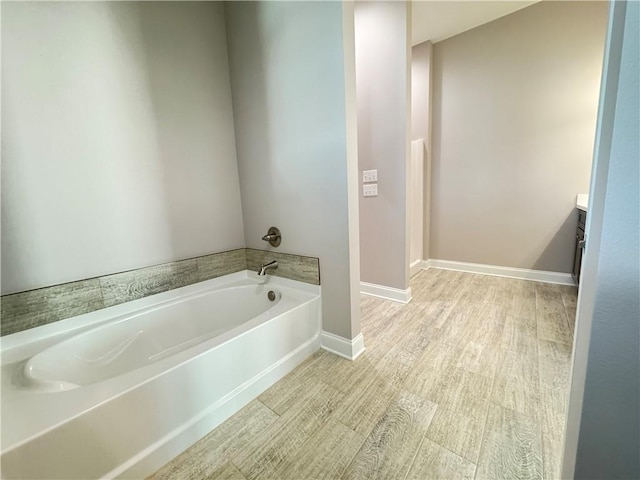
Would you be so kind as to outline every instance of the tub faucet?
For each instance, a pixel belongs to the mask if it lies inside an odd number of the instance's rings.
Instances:
[[[274,269],[278,267],[278,264],[275,260],[266,264],[262,264],[258,272],[258,275],[262,276],[266,275],[268,269]]]

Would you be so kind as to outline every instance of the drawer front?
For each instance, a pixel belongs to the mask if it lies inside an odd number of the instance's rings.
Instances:
[[[578,210],[579,215],[578,220],[578,227],[583,229],[584,230],[585,229],[586,219],[586,212],[582,211],[583,210]]]

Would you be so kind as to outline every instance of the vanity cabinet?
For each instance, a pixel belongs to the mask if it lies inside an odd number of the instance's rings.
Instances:
[[[578,219],[576,233],[575,253],[573,270],[572,275],[577,285],[579,285],[581,268],[582,257],[584,249],[585,228],[586,218],[586,211],[578,209]]]

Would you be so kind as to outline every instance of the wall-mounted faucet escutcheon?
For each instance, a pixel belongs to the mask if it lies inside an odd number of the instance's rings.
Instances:
[[[280,245],[281,241],[281,234],[278,228],[274,227],[270,227],[268,230],[267,235],[263,236],[261,240],[267,241],[272,246],[277,247]]]

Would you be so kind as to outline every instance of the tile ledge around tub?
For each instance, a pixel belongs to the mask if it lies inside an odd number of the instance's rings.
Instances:
[[[320,285],[319,258],[242,247],[220,252],[100,276],[3,295],[0,299],[0,336],[8,335],[134,300],[241,271],[258,269],[265,256],[279,261],[279,268],[271,273],[278,277],[299,281],[313,285]]]
[[[246,250],[240,248],[131,270],[4,295],[0,299],[0,336],[8,335],[119,304],[131,300],[148,296],[246,269]]]

